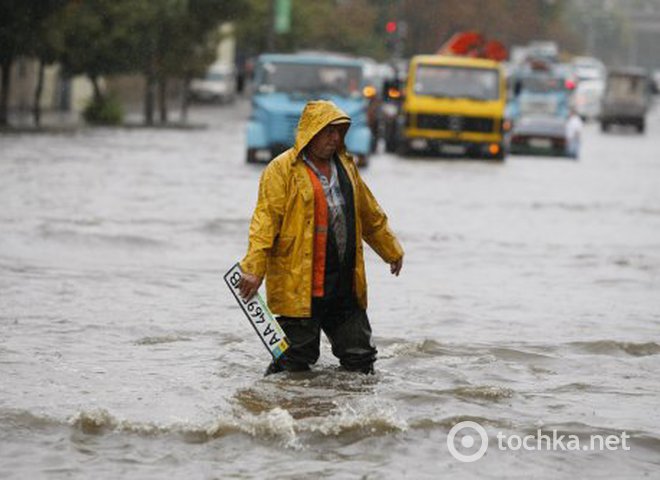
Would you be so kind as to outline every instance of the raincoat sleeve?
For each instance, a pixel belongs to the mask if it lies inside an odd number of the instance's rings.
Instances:
[[[362,237],[373,250],[387,263],[391,263],[402,258],[404,253],[402,247],[393,233],[388,224],[388,220],[386,215],[365,183],[364,183],[356,169],[357,182],[357,199],[359,203],[359,212],[362,229]]]
[[[283,176],[277,171],[275,163],[271,163],[264,171],[260,180],[257,204],[253,214],[249,230],[249,241],[247,255],[240,261],[240,266],[243,271],[263,278],[266,272],[267,259],[276,238],[279,233],[285,208],[285,181]]]

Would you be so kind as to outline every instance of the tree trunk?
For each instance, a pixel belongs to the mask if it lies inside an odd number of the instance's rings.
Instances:
[[[191,80],[190,76],[186,75],[183,81],[183,92],[181,106],[181,123],[187,123],[188,119],[189,101],[189,92]]]
[[[153,74],[150,69],[145,75],[145,87],[144,110],[144,124],[150,126],[154,124],[154,117],[155,95],[155,79]]]
[[[94,97],[94,101],[98,103],[98,102],[102,101],[102,95],[100,87],[99,82],[98,76],[95,74],[90,74],[89,77],[93,87]]]
[[[153,76],[147,76],[146,81],[145,91],[144,110],[144,120],[146,125],[153,125],[154,123],[155,91],[155,82]]]
[[[10,83],[10,75],[12,60],[10,59],[4,59],[0,65],[1,74],[0,75],[1,79],[0,88],[0,126],[8,126],[8,107]]]
[[[276,51],[276,41],[275,22],[276,8],[275,4],[277,0],[269,0],[268,5],[268,21],[266,41],[266,52],[272,53]]]
[[[40,127],[41,115],[41,104],[40,104],[43,87],[44,79],[45,62],[40,58],[39,63],[36,86],[35,90],[34,97],[33,113],[34,123],[36,127]]]
[[[167,78],[163,76],[158,81],[158,99],[159,107],[160,121],[162,124],[166,124],[168,120],[167,101]]]

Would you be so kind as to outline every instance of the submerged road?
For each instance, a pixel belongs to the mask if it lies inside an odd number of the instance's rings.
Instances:
[[[395,279],[374,252],[367,252],[371,320],[379,353],[376,377],[363,377],[340,372],[325,340],[320,361],[311,374],[261,377],[269,358],[222,282],[222,274],[243,255],[262,166],[244,163],[246,101],[231,106],[196,108],[193,117],[210,125],[202,130],[86,129],[70,134],[0,135],[0,475],[4,478],[216,478],[237,477],[438,478],[497,478],[642,477],[656,471],[660,446],[660,367],[660,111],[652,111],[645,136],[623,131],[602,134],[594,124],[585,127],[582,158],[577,162],[558,158],[510,157],[504,164],[407,158],[379,152],[362,174],[389,217],[407,253],[402,275]],[[535,434],[539,428],[589,441],[591,435],[629,435],[628,450],[526,451],[512,442],[499,449],[499,439]],[[446,439],[451,428],[461,420],[473,420],[485,428],[490,445],[483,459],[462,464],[448,453]],[[467,455],[479,447],[465,440],[458,448]]]

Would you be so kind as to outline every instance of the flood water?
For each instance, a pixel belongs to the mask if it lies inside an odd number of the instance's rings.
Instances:
[[[370,317],[379,354],[375,377],[341,372],[324,339],[321,358],[311,373],[262,377],[269,357],[222,282],[222,274],[243,255],[261,167],[244,164],[245,102],[234,106],[202,109],[197,114],[210,128],[192,130],[90,129],[68,134],[16,134],[0,136],[0,478],[416,478],[657,478],[660,467],[660,142],[660,114],[652,113],[645,136],[622,131],[602,135],[593,124],[586,128],[581,161],[511,156],[504,164],[402,158],[381,152],[362,173],[386,212],[407,253],[402,274],[397,279],[373,252],[367,253]],[[583,451],[499,449],[497,435],[531,435],[541,429],[588,440],[590,435],[629,435],[628,450]],[[466,420],[478,422],[487,432],[490,446],[481,460],[460,463],[447,450],[447,436],[454,424]]]

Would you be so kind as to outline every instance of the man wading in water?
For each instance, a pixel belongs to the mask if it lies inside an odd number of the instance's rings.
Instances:
[[[250,224],[248,252],[240,264],[243,275],[239,286],[241,295],[247,299],[256,293],[265,275],[268,304],[291,343],[285,355],[268,367],[266,374],[307,370],[319,357],[320,331],[324,331],[331,344],[333,353],[346,370],[372,373],[377,351],[372,342],[371,329],[367,315],[367,292],[362,239],[366,241],[390,267],[391,273],[398,276],[403,265],[403,250],[390,228],[385,214],[360,176],[354,163],[345,150],[344,139],[350,125],[350,118],[332,102],[319,100],[307,103],[300,119],[294,146],[274,159],[266,168],[261,177],[257,204]]]

